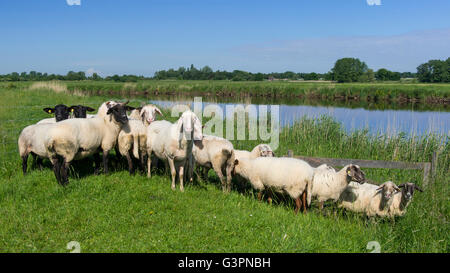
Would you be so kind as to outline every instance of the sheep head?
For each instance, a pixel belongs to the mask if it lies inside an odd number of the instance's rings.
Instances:
[[[256,146],[252,151],[253,153],[256,150],[258,150],[258,156],[263,157],[274,157],[275,155],[272,150],[270,146],[267,144],[260,144]]]
[[[108,103],[106,104],[108,109],[106,114],[108,115],[112,115],[116,122],[123,124],[127,123],[128,122],[128,118],[126,114],[127,109],[127,105],[129,101],[128,101],[124,103],[119,103],[113,106],[112,106],[109,104]]]
[[[416,190],[420,191],[418,192],[423,192],[423,190],[419,188],[416,184],[408,182],[400,185],[397,187],[401,189],[402,195],[408,201],[412,199],[415,189]]]
[[[357,182],[361,184],[365,183],[366,178],[365,175],[365,174],[361,169],[359,165],[351,164],[347,166],[346,167],[346,172],[348,180],[349,181],[353,181]]]
[[[180,140],[183,135],[184,135],[187,140],[201,140],[203,139],[202,130],[202,125],[200,121],[193,111],[187,110],[181,116],[177,122],[177,131],[178,131],[180,135]]]
[[[72,112],[76,119],[77,118],[85,118],[87,117],[87,113],[85,112],[92,112],[96,110],[93,108],[81,105],[74,105],[70,107],[69,106],[69,111]]]
[[[146,121],[149,125],[150,123],[156,120],[156,115],[158,114],[162,116],[164,116],[163,115],[159,108],[153,105],[149,105],[151,104],[141,107],[140,114],[142,121]]]
[[[380,192],[385,200],[388,200],[392,198],[394,194],[401,191],[392,181],[388,181],[382,184],[381,184],[379,188],[377,188],[377,193]]]
[[[43,110],[48,113],[51,114],[55,114],[55,120],[58,122],[69,118],[70,110],[66,105],[62,104],[58,104],[53,108],[44,108]]]

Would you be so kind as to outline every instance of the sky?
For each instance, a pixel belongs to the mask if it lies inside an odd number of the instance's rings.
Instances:
[[[386,68],[394,71],[415,72],[417,66],[431,59],[447,59],[450,54],[450,0],[302,0],[289,1],[241,0],[13,0],[1,0],[0,8],[0,74],[35,70],[50,73],[65,74],[69,71],[85,71],[89,74],[96,72],[103,76],[118,74],[131,74],[152,76],[155,71],[194,64],[197,68],[209,65],[213,70],[243,70],[253,72],[328,72],[338,58],[355,57],[360,59],[373,69]]]

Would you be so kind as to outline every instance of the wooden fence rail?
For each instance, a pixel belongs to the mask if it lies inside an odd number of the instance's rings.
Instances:
[[[351,159],[329,158],[308,157],[304,156],[295,156],[295,158],[301,159],[309,163],[312,167],[317,167],[322,164],[325,164],[336,167],[340,167],[344,166],[348,164],[355,164],[361,167],[370,168],[379,168],[400,169],[423,170],[423,185],[426,186],[429,182],[431,178],[435,175],[437,167],[437,155],[435,151],[432,158],[432,162],[402,162],[392,161],[370,160]],[[292,150],[288,150],[288,157],[294,157]]]

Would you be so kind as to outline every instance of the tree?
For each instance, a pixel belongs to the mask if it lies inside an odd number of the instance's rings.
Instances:
[[[332,70],[333,75],[333,79],[339,82],[357,82],[363,74],[367,72],[368,68],[365,63],[356,58],[344,58],[337,60]]]
[[[429,82],[433,83],[446,82],[450,82],[450,63],[449,58],[445,61],[437,60],[431,60],[426,63],[422,64],[417,67],[417,77],[420,82]]]

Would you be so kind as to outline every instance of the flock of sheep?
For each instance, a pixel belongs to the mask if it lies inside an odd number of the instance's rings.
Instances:
[[[103,156],[103,171],[108,174],[108,152],[114,148],[117,154],[126,157],[130,174],[134,172],[133,160],[137,160],[142,168],[147,167],[147,177],[151,177],[151,166],[159,161],[164,162],[166,170],[170,170],[172,181],[171,187],[175,191],[175,182],[178,174],[180,190],[184,191],[184,180],[192,181],[195,166],[201,166],[205,175],[212,168],[219,177],[224,192],[231,192],[231,180],[234,175],[238,181],[248,181],[258,192],[258,199],[261,200],[263,191],[268,191],[270,203],[272,191],[289,195],[295,202],[295,214],[302,208],[305,213],[313,198],[317,199],[321,210],[325,201],[331,201],[348,210],[364,213],[369,216],[391,217],[404,215],[416,189],[422,191],[418,186],[412,183],[405,183],[398,186],[391,181],[378,185],[366,183],[365,175],[358,165],[350,164],[338,171],[324,164],[315,169],[303,160],[285,157],[276,157],[268,144],[259,144],[251,151],[235,150],[231,142],[223,138],[202,134],[202,123],[191,110],[185,111],[175,123],[164,120],[156,121],[157,115],[163,116],[162,112],[155,106],[151,104],[136,108],[120,102],[108,101],[101,105],[95,115],[89,115],[85,112],[96,110],[81,105],[73,106],[57,105],[53,108],[45,108],[43,110],[56,116],[23,128],[18,140],[19,152],[22,159],[23,174],[27,173],[27,161],[30,153],[33,157],[33,165],[40,165],[45,157],[51,161],[56,179],[62,185],[68,184],[68,168],[73,160],[79,160],[94,155],[96,173],[101,165],[100,151]]]

